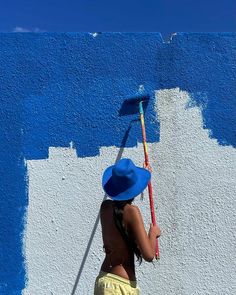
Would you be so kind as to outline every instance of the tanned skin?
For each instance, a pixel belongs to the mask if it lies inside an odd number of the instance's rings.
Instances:
[[[102,233],[104,248],[106,255],[101,268],[101,271],[108,272],[132,281],[136,281],[134,261],[134,253],[130,251],[126,243],[123,239],[113,220],[113,212],[114,204],[112,200],[106,200],[101,204],[100,217],[102,228]],[[139,249],[144,260],[151,262],[155,256],[156,238],[160,236],[160,228],[156,225],[150,225],[149,233],[147,233],[144,227],[144,223],[139,209],[137,206],[130,204],[125,204],[123,212],[123,224],[128,233],[129,237],[135,241]]]

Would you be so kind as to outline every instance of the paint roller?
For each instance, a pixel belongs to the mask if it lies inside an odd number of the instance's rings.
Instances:
[[[138,96],[131,97],[127,99],[124,101],[120,110],[119,115],[129,115],[139,113],[141,126],[142,133],[143,149],[144,150],[145,166],[146,168],[147,166],[151,173],[151,167],[149,161],[147,144],[146,139],[146,132],[144,116],[144,110],[146,109],[148,102],[150,98],[150,95],[136,95]],[[156,225],[156,220],[154,207],[153,192],[151,180],[150,180],[148,184],[148,187],[149,199],[151,216],[152,224]],[[156,259],[160,259],[159,253],[159,249],[158,240],[156,240]]]

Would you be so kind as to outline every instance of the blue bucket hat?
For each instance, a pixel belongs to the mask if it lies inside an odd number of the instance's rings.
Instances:
[[[108,196],[115,200],[120,201],[132,199],[138,195],[145,189],[149,182],[151,177],[151,173],[146,169],[135,166],[131,159],[124,158],[124,159],[119,160],[116,164],[111,166],[106,169],[103,175],[102,181],[102,185],[104,190]]]

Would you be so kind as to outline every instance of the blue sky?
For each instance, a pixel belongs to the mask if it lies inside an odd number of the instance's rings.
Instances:
[[[45,31],[49,32],[68,31],[87,31],[91,32],[102,31],[133,31],[151,31],[161,32],[165,37],[175,32],[210,32],[214,31],[221,32],[235,31],[236,25],[236,0],[197,0],[180,0],[176,1],[164,0],[121,0],[117,1],[109,0],[71,0],[67,1],[53,0],[43,0],[39,1],[25,0],[20,1],[12,0],[2,0],[0,3],[0,32],[25,31]]]

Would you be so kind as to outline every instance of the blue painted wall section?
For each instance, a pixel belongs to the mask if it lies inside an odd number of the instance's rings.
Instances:
[[[202,106],[204,127],[210,130],[210,136],[216,139],[220,145],[236,146],[236,85],[235,81],[236,69],[236,34],[177,34],[170,43],[164,43],[159,33],[124,34],[116,33],[98,34],[95,38],[90,34],[71,33],[67,34],[0,34],[0,85],[1,89],[0,104],[0,171],[1,175],[0,222],[0,294],[20,294],[26,283],[26,276],[22,245],[23,224],[28,201],[26,171],[23,159],[47,159],[49,146],[68,146],[72,140],[80,157],[93,156],[98,155],[100,146],[135,146],[141,139],[140,123],[132,120],[138,119],[138,115],[119,116],[120,109],[125,99],[137,94],[141,84],[151,98],[146,110],[146,118],[148,142],[159,142],[159,126],[154,109],[154,90],[178,87],[191,93],[192,99],[188,107],[196,105]],[[131,126],[126,142],[123,140]]]
[[[101,34],[95,38],[88,34],[66,34],[64,35],[44,35],[38,38],[23,36],[21,40],[22,45],[28,53],[24,58],[24,62],[28,75],[29,90],[24,99],[24,132],[25,154],[28,159],[44,158],[48,157],[48,146],[69,146],[70,141],[74,142],[78,156],[93,156],[98,154],[101,146],[121,145],[122,136],[127,129],[130,121],[136,117],[118,116],[122,103],[127,97],[137,94],[140,84],[144,84],[145,90],[152,93],[157,86],[158,76],[156,55],[162,45],[162,40],[159,34]],[[158,123],[153,119],[155,115],[151,100],[147,110],[150,119],[148,124],[149,132],[149,140],[153,142],[158,140]],[[136,145],[137,139],[141,140],[138,130],[139,126],[138,123],[132,125],[127,143],[129,147]]]
[[[235,33],[229,33],[221,34],[217,33],[205,34],[196,34],[180,33],[175,36],[170,44],[165,44],[163,49],[158,56],[161,64],[161,79],[160,88],[171,88],[178,87],[182,90],[188,91],[192,96],[192,105],[197,105],[201,107],[205,128],[209,129],[211,137],[216,139],[220,145],[231,145],[236,148],[236,37]]]
[[[1,72],[0,83],[1,87],[0,108],[0,173],[1,177],[0,184],[0,295],[19,295],[25,284],[25,273],[22,243],[22,236],[24,228],[24,217],[28,202],[27,189],[26,169],[24,162],[22,135],[23,124],[22,117],[23,114],[20,93],[14,92],[14,83],[18,83],[17,79],[14,79],[13,75],[6,68],[3,70],[2,66],[6,60],[2,59],[1,53],[0,58]],[[9,66],[10,61],[6,62]]]

